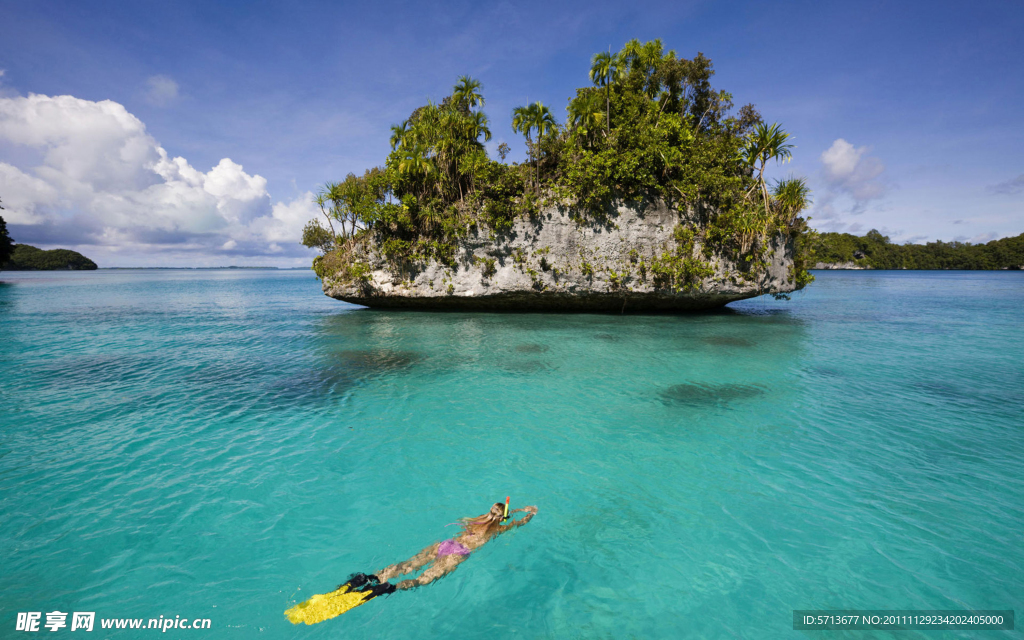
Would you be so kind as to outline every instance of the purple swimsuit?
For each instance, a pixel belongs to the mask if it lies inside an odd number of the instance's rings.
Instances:
[[[448,539],[440,543],[437,550],[437,559],[448,555],[468,555],[472,552],[467,547],[453,539]]]

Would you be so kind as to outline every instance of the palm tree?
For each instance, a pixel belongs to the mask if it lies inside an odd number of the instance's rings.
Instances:
[[[529,144],[531,142],[532,120],[533,122],[532,113],[533,105],[524,106],[514,108],[512,114],[512,128],[514,132],[524,134]]]
[[[428,156],[429,150],[424,144],[417,144],[405,149],[401,158],[398,164],[398,169],[399,173],[415,178],[421,176],[425,178],[436,171],[436,167]],[[426,192],[426,186],[425,184],[422,192]]]
[[[394,150],[403,143],[406,136],[409,132],[409,120],[405,120],[399,125],[392,125],[391,130],[392,134],[390,140],[391,148]]]
[[[481,111],[477,111],[472,113],[469,118],[470,137],[476,141],[482,134],[485,142],[490,141],[491,137],[491,133],[488,126],[489,122],[485,114]]]
[[[538,141],[543,137],[554,131],[557,127],[557,123],[554,118],[549,108],[538,101],[533,105],[534,123],[534,127],[537,132]]]
[[[458,83],[454,86],[452,96],[456,105],[466,105],[469,109],[478,106],[483,106],[485,101],[481,93],[482,85],[478,80],[473,79],[468,76],[464,75],[459,78]]]
[[[557,128],[557,124],[549,108],[538,101],[525,107],[516,107],[513,111],[513,118],[512,127],[515,132],[525,134],[529,149],[533,150],[531,133],[536,130],[538,143],[543,137]],[[539,188],[539,163],[538,154],[533,152],[537,178],[537,184]]]
[[[607,130],[610,134],[610,92],[611,84],[618,80],[620,63],[618,56],[613,55],[609,52],[602,52],[595,55],[592,60],[592,67],[590,71],[590,79],[598,86],[604,86],[606,90],[606,124]]]
[[[534,155],[534,149],[532,143],[531,133],[534,127],[534,105],[529,105],[524,107],[520,106],[513,109],[512,128],[514,132],[524,134],[526,138],[528,151],[530,155]]]
[[[567,109],[569,118],[568,123],[572,128],[579,131],[591,142],[591,134],[600,127],[600,115],[599,105],[595,103],[596,94],[589,92],[585,94],[581,94],[571,101]]]
[[[767,216],[769,209],[769,197],[764,178],[764,173],[767,162],[774,159],[780,162],[785,162],[791,159],[793,145],[788,143],[789,134],[782,129],[777,122],[769,126],[762,122],[757,124],[749,136],[746,146],[743,151],[745,163],[759,171],[755,187],[760,187],[763,197],[765,211]]]
[[[804,179],[800,178],[788,178],[790,179],[777,181],[773,191],[773,199],[783,219],[787,224],[791,224],[798,214],[811,204],[810,189]]]

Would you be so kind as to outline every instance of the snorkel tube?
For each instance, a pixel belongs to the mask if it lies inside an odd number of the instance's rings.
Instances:
[[[503,522],[509,518],[509,508],[510,496],[507,496],[504,508],[504,512],[501,521]]]

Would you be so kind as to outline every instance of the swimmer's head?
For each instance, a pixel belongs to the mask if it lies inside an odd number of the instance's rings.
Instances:
[[[505,510],[505,502],[496,502],[492,507],[489,513],[492,517],[496,517],[499,520],[503,518]]]
[[[493,504],[489,512],[473,518],[461,518],[460,522],[467,532],[476,533],[481,533],[499,524],[503,518],[505,506],[504,502],[498,502]]]

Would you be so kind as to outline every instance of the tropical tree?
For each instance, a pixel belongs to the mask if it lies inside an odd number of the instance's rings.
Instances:
[[[524,134],[531,153],[534,157],[537,181],[539,187],[539,158],[532,141],[531,133],[536,131],[538,142],[545,136],[557,129],[557,124],[548,107],[538,101],[530,105],[523,107],[516,107],[513,111],[512,127],[515,132]]]
[[[590,72],[590,80],[600,87],[605,87],[606,95],[606,128],[610,134],[610,94],[611,86],[619,77],[620,62],[618,56],[614,55],[609,52],[602,52],[594,55]]]
[[[317,204],[322,214],[327,221],[330,229],[330,234],[332,239],[337,237],[332,221],[333,217],[331,212],[332,210],[331,203],[328,195],[328,191],[324,188],[320,188],[312,201]]]
[[[592,134],[600,128],[602,114],[597,100],[598,96],[593,89],[588,89],[586,93],[580,93],[576,99],[572,100],[567,108],[569,126],[583,135],[588,141],[592,143]]]
[[[303,229],[301,242],[304,246],[317,249],[323,254],[330,253],[335,247],[335,236],[327,229],[320,224],[319,219],[313,219],[308,222]]]
[[[13,241],[8,234],[5,221],[1,215],[0,218],[0,268],[2,268],[9,259],[10,255],[13,253],[14,245]],[[4,209],[0,204],[0,210]]]
[[[476,111],[471,114],[468,121],[469,127],[469,137],[474,140],[479,139],[482,135],[485,142],[490,141],[491,137],[491,132],[489,128],[489,121],[486,115],[481,111]]]
[[[402,148],[397,165],[398,173],[410,179],[421,184],[420,195],[424,195],[427,190],[426,178],[437,173],[436,167],[428,156],[428,147],[422,143]]]
[[[456,105],[464,105],[467,109],[479,106],[483,106],[485,102],[481,93],[482,85],[479,81],[463,74],[459,79],[458,83],[454,86],[452,97]]]
[[[748,194],[758,187],[763,197],[764,210],[767,217],[770,207],[770,199],[764,177],[764,173],[767,163],[773,159],[783,163],[791,159],[793,145],[788,143],[789,135],[776,122],[769,126],[761,122],[756,124],[747,139],[743,152],[746,164],[757,170],[757,176],[755,184]]]
[[[788,224],[792,224],[798,214],[811,204],[810,194],[811,192],[805,180],[801,178],[788,178],[790,179],[776,181],[773,192],[773,200],[782,220]]]
[[[392,125],[391,130],[392,134],[390,140],[391,149],[393,150],[402,144],[409,130],[409,121],[405,120],[399,125]]]
[[[636,39],[631,39],[618,55],[619,74],[636,74],[640,79],[644,92],[652,98],[657,94],[661,84],[656,75],[662,62],[665,58],[661,41],[657,39],[643,43]],[[671,51],[671,59],[675,58],[675,53]]]

